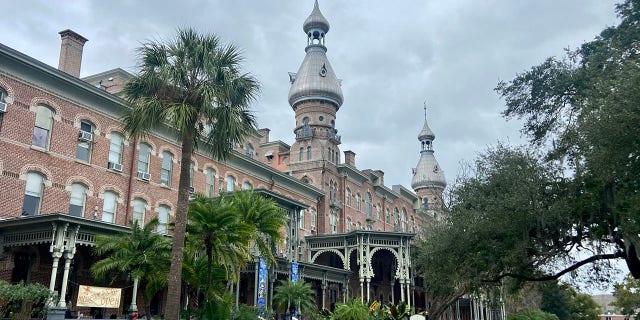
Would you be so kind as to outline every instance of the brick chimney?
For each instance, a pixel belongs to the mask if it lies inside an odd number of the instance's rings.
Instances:
[[[347,150],[348,151],[344,151],[344,157],[345,163],[354,167],[355,167],[355,157],[356,155],[353,151]]]
[[[81,63],[82,57],[83,47],[87,39],[69,29],[67,29],[60,32],[59,33],[61,37],[61,45],[58,69],[76,77],[80,76]]]

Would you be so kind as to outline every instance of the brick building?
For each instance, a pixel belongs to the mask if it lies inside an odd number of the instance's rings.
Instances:
[[[130,75],[121,68],[79,79],[83,46],[87,40],[70,29],[60,32],[62,41],[59,69],[53,68],[22,53],[0,44],[0,216],[0,279],[14,282],[21,281],[43,283],[61,296],[60,307],[77,298],[77,284],[98,285],[87,269],[95,259],[91,253],[95,235],[127,231],[130,220],[144,222],[156,216],[160,222],[158,232],[167,234],[167,224],[172,220],[177,200],[179,146],[169,128],[160,128],[144,139],[127,139],[121,132],[120,118],[128,107],[119,90]],[[269,140],[269,129],[261,129],[236,148],[236,152],[225,162],[214,161],[205,154],[197,152],[192,157],[192,191],[212,196],[241,189],[254,189],[275,200],[290,215],[286,241],[278,249],[278,264],[271,267],[269,280],[271,291],[275,280],[290,278],[292,264],[299,268],[300,277],[316,287],[319,307],[329,307],[351,296],[395,302],[403,300],[422,309],[427,305],[424,291],[416,281],[410,257],[410,240],[437,218],[446,181],[433,154],[434,135],[425,122],[418,136],[420,155],[413,177],[411,190],[401,186],[386,187],[382,170],[357,169],[355,151],[340,151],[341,138],[334,124],[343,99],[340,83],[326,56],[325,36],[330,27],[316,3],[312,12],[302,26],[308,37],[305,57],[297,73],[290,73],[289,103],[295,112],[294,139],[292,144]],[[255,304],[255,265],[244,272],[235,292],[237,303]],[[123,307],[106,313],[122,313],[132,301],[131,292],[125,290]],[[162,294],[151,302],[154,312],[162,313]]]

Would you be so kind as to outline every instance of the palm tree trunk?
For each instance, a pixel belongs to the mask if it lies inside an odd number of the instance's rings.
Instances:
[[[205,239],[205,243],[207,259],[207,271],[205,289],[205,298],[208,302],[209,298],[209,293],[211,281],[212,263],[212,246],[211,239],[207,237],[207,239]]]
[[[165,318],[169,320],[178,320],[180,309],[181,286],[182,266],[186,224],[189,199],[189,193],[191,157],[194,145],[194,136],[195,126],[191,126],[184,134],[182,138],[182,148],[180,168],[180,177],[178,191],[178,199],[175,220],[171,258],[171,264],[168,285],[168,292]]]

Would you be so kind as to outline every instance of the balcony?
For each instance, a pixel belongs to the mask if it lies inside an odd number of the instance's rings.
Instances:
[[[343,205],[342,206],[342,202],[338,199],[336,198],[333,198],[329,200],[329,203],[330,207],[334,208],[341,209]]]
[[[333,129],[328,132],[328,136],[329,140],[330,140],[336,143],[337,144],[341,144],[341,136],[337,134],[337,130]]]
[[[304,127],[296,132],[296,139],[298,140],[302,140],[311,139],[313,136],[313,130],[312,128],[308,126],[304,126]]]

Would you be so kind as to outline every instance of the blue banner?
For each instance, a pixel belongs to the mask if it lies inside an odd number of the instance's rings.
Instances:
[[[291,281],[293,282],[297,282],[299,277],[298,272],[299,267],[298,263],[292,263],[291,266]]]
[[[257,307],[265,307],[266,305],[267,280],[267,265],[265,260],[261,256],[259,259],[258,279],[257,298]]]

